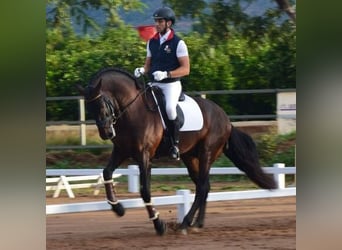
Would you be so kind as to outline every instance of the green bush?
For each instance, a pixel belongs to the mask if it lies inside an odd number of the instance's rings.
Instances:
[[[276,131],[272,131],[272,132],[258,136],[255,140],[256,144],[257,144],[257,148],[262,166],[270,166],[276,163],[283,163],[287,166],[295,166],[295,149],[296,131],[287,134],[281,135],[277,135]]]
[[[191,74],[182,79],[184,91],[223,90],[239,89],[280,88],[295,88],[295,37],[292,32],[288,31],[283,39],[267,36],[255,46],[250,46],[247,38],[237,35],[220,44],[212,44],[208,35],[193,32],[179,35],[187,42],[191,65]],[[129,26],[124,26],[108,29],[97,37],[79,37],[75,35],[71,35],[64,37],[57,30],[47,30],[46,63],[46,96],[67,96],[80,95],[74,86],[76,83],[87,84],[92,75],[102,68],[110,66],[121,67],[133,73],[135,67],[142,66],[145,60],[146,52],[146,43],[139,38],[136,30]],[[208,95],[207,98],[215,102],[229,114],[269,114],[275,112],[276,100],[273,95]],[[78,105],[71,101],[59,102],[49,102],[46,108],[46,120],[78,120]]]

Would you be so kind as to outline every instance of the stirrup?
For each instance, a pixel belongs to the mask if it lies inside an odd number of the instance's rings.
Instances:
[[[178,147],[174,145],[174,146],[171,147],[170,152],[170,157],[171,159],[180,160],[180,153]]]

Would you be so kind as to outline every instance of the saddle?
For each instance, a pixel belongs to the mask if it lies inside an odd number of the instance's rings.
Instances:
[[[179,98],[179,101],[176,108],[177,114],[180,124],[180,131],[197,131],[203,128],[203,116],[200,108],[195,100],[182,92]],[[171,144],[170,137],[167,128],[169,128],[171,124],[170,120],[168,118],[165,108],[165,99],[161,89],[156,86],[150,88],[150,92],[157,103],[158,107],[161,117],[164,129],[164,135],[161,143],[158,148],[156,153],[155,158],[158,158],[164,154],[161,152],[167,152]]]
[[[179,101],[176,108],[177,115],[180,123],[180,131],[197,131],[203,128],[203,117],[202,112],[197,102],[191,97],[187,95],[182,92],[179,97]],[[152,86],[150,90],[151,94],[155,96],[160,113],[163,125],[165,130],[167,128],[170,122],[167,115],[165,108],[165,100],[164,95],[161,90],[161,89],[156,86]]]

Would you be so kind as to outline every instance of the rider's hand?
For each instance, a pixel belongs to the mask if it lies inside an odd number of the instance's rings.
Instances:
[[[156,71],[154,72],[153,73],[154,78],[156,81],[160,81],[164,79],[168,78],[168,72],[166,71]]]
[[[136,68],[134,72],[135,77],[138,78],[141,76],[145,73],[144,67],[138,67],[140,68]]]

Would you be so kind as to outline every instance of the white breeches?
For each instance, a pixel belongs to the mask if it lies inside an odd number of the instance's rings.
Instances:
[[[178,102],[179,97],[182,90],[181,82],[180,81],[177,81],[169,83],[164,83],[152,82],[152,86],[158,86],[162,91],[165,97],[166,107],[166,112],[169,119],[170,120],[175,120],[177,117],[176,107]]]

